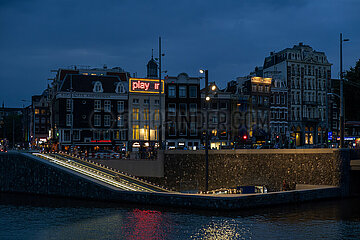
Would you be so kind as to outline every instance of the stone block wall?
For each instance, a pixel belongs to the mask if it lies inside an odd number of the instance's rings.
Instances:
[[[231,210],[251,207],[268,206],[274,204],[282,204],[328,198],[335,198],[341,196],[340,187],[325,187],[318,189],[291,191],[256,195],[218,196],[165,193],[129,192],[116,190],[109,186],[105,186],[92,179],[76,174],[44,160],[22,154],[10,153],[0,154],[0,191],[37,194],[86,199],[103,200],[107,201],[137,203],[143,206],[152,205],[190,208]],[[212,187],[220,185],[219,181],[223,184],[237,184],[239,180],[233,179],[237,175],[230,172],[248,172],[241,180],[253,182],[251,177],[252,173],[254,181],[273,181],[266,178],[275,176],[279,178],[282,172],[275,174],[273,170],[267,176],[268,168],[260,167],[265,175],[261,177],[262,172],[244,169],[251,166],[251,161],[263,163],[267,159],[266,155],[257,154],[249,158],[224,152],[212,153],[210,160],[211,164],[210,173],[216,175],[211,178]],[[174,175],[188,176],[195,180],[200,181],[203,168],[201,160],[205,160],[197,153],[173,153],[164,155],[166,162],[165,166],[175,179],[174,182],[169,175],[161,179],[175,185],[180,178]],[[182,174],[182,169],[174,162],[180,160],[183,168],[187,164],[193,166],[192,170]],[[341,182],[341,174],[333,174],[333,178],[329,177],[326,181]],[[303,158],[298,159],[293,156],[289,162],[303,162]],[[215,172],[218,166],[230,169]],[[335,160],[332,169],[336,169],[339,162]],[[276,169],[282,169],[289,169],[285,165]],[[236,166],[243,162],[242,167]],[[274,163],[280,159],[273,159]],[[325,162],[329,162],[322,158],[320,159]],[[287,163],[290,167],[293,163]],[[186,187],[191,188],[191,184]]]
[[[269,191],[277,191],[282,190],[284,180],[290,189],[295,189],[296,184],[326,185],[339,186],[345,186],[348,181],[349,159],[349,152],[336,149],[283,149],[277,150],[273,149],[265,150],[223,150],[209,151],[209,189],[227,188],[245,185],[265,185]],[[205,156],[204,151],[186,151],[175,150],[173,151],[164,151],[164,178],[149,178],[149,180],[173,189],[180,191],[204,190],[205,186]]]
[[[109,192],[100,185],[90,181],[71,172],[62,170],[61,167],[54,166],[50,163],[45,163],[38,159],[34,159],[33,157],[15,153],[6,153],[0,154],[0,191],[5,192],[12,192],[38,194],[47,195],[60,196],[64,197],[68,196],[82,198],[97,199],[102,196],[105,192]]]

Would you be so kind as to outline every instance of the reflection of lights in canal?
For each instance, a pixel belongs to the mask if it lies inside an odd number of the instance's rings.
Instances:
[[[226,219],[228,220],[219,221],[215,221],[210,223],[202,228],[196,233],[192,236],[191,235],[191,239],[204,239],[219,240],[242,239],[249,239],[253,237],[252,233],[249,227],[248,226],[246,227],[241,225],[240,226],[238,221],[234,219]]]
[[[165,239],[170,231],[171,222],[159,211],[143,210],[135,209],[129,214],[125,224],[126,234],[125,232],[126,239],[145,239],[143,240],[152,239]]]

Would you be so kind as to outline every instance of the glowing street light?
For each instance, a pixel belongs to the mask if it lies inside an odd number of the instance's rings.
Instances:
[[[205,70],[201,69],[198,71],[202,74],[205,74],[205,101],[206,99],[205,105],[206,119],[205,124],[206,122],[205,129],[205,172],[205,192],[209,191],[208,190],[208,186],[209,170],[208,149],[209,147],[209,142],[208,123],[208,103],[210,99],[209,95],[208,76],[208,70]]]

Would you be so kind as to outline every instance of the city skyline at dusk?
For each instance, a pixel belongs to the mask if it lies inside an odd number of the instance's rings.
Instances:
[[[360,51],[359,42],[360,33],[355,30],[359,22],[357,15],[360,3],[356,1],[246,1],[239,2],[229,1],[220,3],[214,2],[193,2],[169,3],[164,1],[140,2],[124,1],[120,3],[116,1],[100,3],[94,1],[76,2],[65,1],[61,3],[53,1],[37,1],[4,1],[0,4],[2,37],[0,41],[0,52],[2,53],[0,78],[2,86],[0,92],[0,101],[8,107],[18,107],[28,104],[32,95],[40,94],[54,76],[51,70],[74,65],[101,67],[105,64],[110,68],[118,66],[131,73],[136,73],[138,77],[144,77],[146,73],[146,63],[151,57],[151,50],[154,49],[154,57],[158,56],[158,37],[162,36],[164,57],[161,67],[173,76],[185,72],[194,77],[199,76],[199,68],[209,69],[209,78],[223,88],[227,82],[241,76],[245,76],[257,66],[261,66],[270,52],[292,47],[300,42],[311,46],[318,51],[325,52],[332,67],[332,77],[337,79],[339,70],[339,32],[343,33],[345,38],[350,38],[350,42],[345,44],[343,49],[344,71],[355,64],[357,58],[356,53]]]

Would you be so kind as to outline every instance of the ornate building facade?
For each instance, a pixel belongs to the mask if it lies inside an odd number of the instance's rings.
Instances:
[[[292,48],[287,48],[276,53],[271,52],[269,56],[265,58],[264,65],[264,72],[275,71],[280,73],[280,77],[286,80],[288,99],[288,128],[290,135],[290,147],[319,144],[324,144],[327,140],[328,118],[327,99],[328,87],[331,77],[331,65],[328,61],[324,52],[320,52],[313,50],[310,46],[300,43]]]

